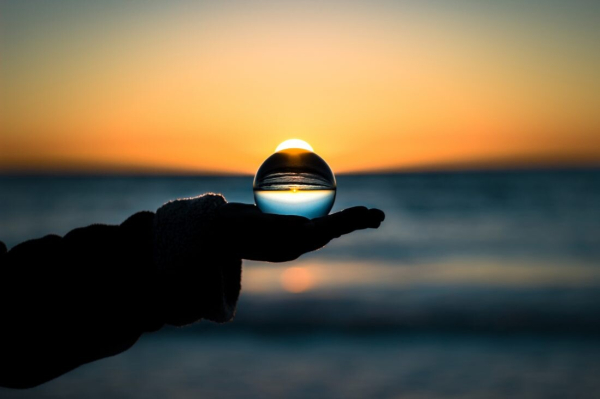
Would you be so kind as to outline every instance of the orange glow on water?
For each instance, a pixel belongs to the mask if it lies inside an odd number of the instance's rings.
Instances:
[[[316,279],[314,274],[308,269],[304,267],[290,267],[285,269],[281,275],[281,284],[284,290],[293,293],[300,293],[312,289],[316,284]]]
[[[594,287],[600,282],[600,269],[586,264],[574,264],[565,269],[564,265],[544,262],[527,262],[509,265],[482,260],[441,262],[420,265],[377,262],[325,261],[296,262],[297,266],[289,267],[282,271],[278,268],[262,265],[258,262],[246,261],[248,267],[244,271],[244,290],[253,293],[273,293],[282,292],[301,293],[316,289],[326,290],[349,289],[375,287],[379,290],[383,287],[422,287],[426,285],[447,285],[456,284],[468,286],[529,287]]]

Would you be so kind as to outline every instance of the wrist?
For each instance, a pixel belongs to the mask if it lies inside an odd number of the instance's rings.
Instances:
[[[222,195],[212,193],[192,198],[180,199],[166,203],[157,210],[153,225],[154,243],[153,255],[160,287],[160,305],[165,323],[176,325],[188,324],[203,318],[218,322],[227,322],[233,317],[240,290],[241,270],[241,259],[229,256],[224,242],[216,232],[217,214],[218,208],[227,202]]]

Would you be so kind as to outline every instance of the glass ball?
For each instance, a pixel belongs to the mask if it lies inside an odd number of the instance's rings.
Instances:
[[[266,159],[256,173],[253,184],[255,203],[262,212],[275,214],[304,216],[310,219],[327,215],[333,206],[336,194],[336,182],[334,174],[327,163],[313,151],[311,146],[300,140],[288,140],[277,147],[276,152]]]

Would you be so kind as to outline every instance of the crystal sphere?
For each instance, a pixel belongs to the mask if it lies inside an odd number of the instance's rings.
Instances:
[[[328,215],[333,205],[336,194],[336,182],[334,174],[328,165],[322,158],[312,151],[312,147],[300,140],[289,140],[278,146],[276,152],[266,159],[256,173],[253,184],[255,203],[262,212],[287,215],[297,215],[312,218]]]

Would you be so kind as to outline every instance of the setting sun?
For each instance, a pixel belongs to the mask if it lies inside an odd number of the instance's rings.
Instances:
[[[296,139],[290,139],[283,142],[276,148],[275,152],[284,151],[282,150],[291,149],[303,149],[312,152],[314,152],[313,148],[306,142],[302,140]]]

